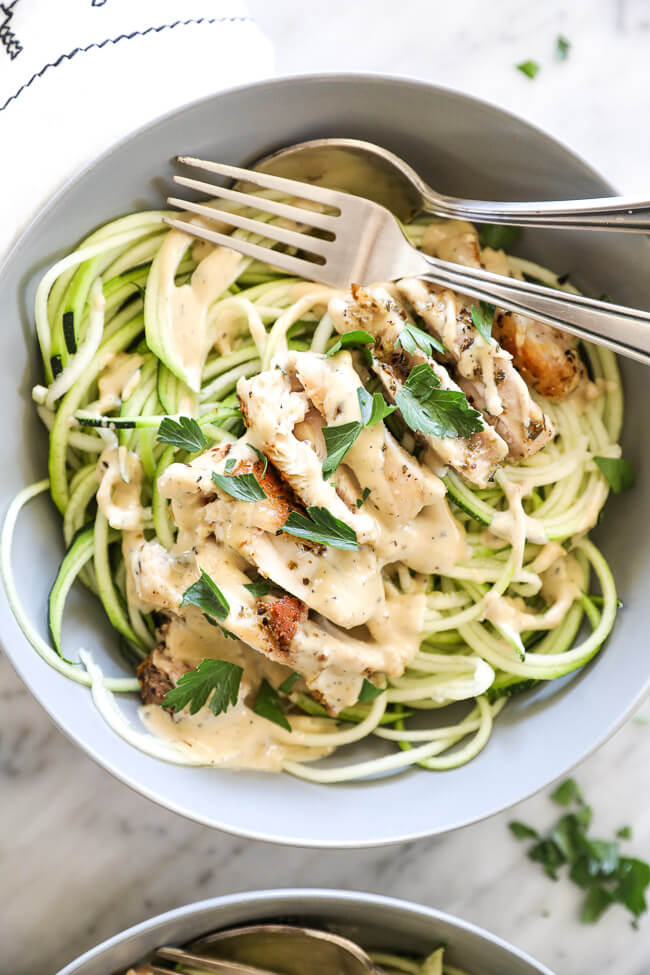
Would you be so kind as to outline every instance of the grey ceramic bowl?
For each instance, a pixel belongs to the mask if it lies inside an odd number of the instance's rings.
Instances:
[[[552,975],[551,971],[494,935],[450,915],[408,902],[372,894],[313,889],[300,890],[277,890],[229,895],[192,904],[155,917],[113,937],[66,966],[57,975],[112,975],[124,970],[163,944],[181,945],[213,930],[261,921],[282,920],[331,930],[350,938],[368,949],[392,951],[413,955],[426,955],[442,942],[449,945],[445,957],[449,963],[465,969],[472,975]]]
[[[650,476],[648,372],[640,365],[626,363],[627,417],[624,451],[639,473],[634,493],[610,500],[598,538],[614,570],[624,607],[609,645],[583,672],[512,700],[501,716],[488,747],[470,765],[441,774],[416,769],[382,780],[326,788],[283,776],[183,768],[163,764],[135,750],[113,734],[94,709],[89,692],[52,671],[27,645],[3,601],[0,618],[1,640],[21,677],[61,729],[107,769],[148,798],[197,821],[238,834],[306,846],[356,846],[381,844],[444,832],[489,815],[516,802],[560,776],[606,738],[637,703],[650,682],[647,594],[650,583],[650,522],[647,516],[647,488]],[[46,438],[30,402],[30,387],[41,378],[30,320],[35,284],[41,271],[91,228],[125,211],[161,205],[173,170],[172,158],[181,152],[237,163],[301,139],[337,134],[374,140],[400,153],[440,190],[462,196],[511,199],[590,197],[612,192],[606,182],[562,145],[518,118],[473,98],[425,84],[380,77],[330,75],[274,81],[234,90],[191,105],[133,134],[72,181],[50,204],[17,244],[0,273],[1,508],[23,486],[46,473]],[[572,277],[584,290],[650,308],[650,250],[646,238],[607,234],[534,232],[524,235],[521,252]],[[16,565],[21,592],[34,618],[44,621],[48,590],[62,555],[60,519],[44,497],[23,513],[17,536]],[[115,640],[96,601],[82,592],[72,597],[64,635],[67,648],[90,647],[107,674],[125,673]],[[136,722],[136,701],[123,704]]]

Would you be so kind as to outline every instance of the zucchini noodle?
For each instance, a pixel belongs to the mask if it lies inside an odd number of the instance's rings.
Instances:
[[[135,677],[107,678],[87,651],[79,651],[77,664],[62,657],[60,639],[66,594],[77,579],[96,594],[135,665],[155,646],[157,620],[133,604],[121,543],[124,531],[112,527],[97,503],[97,458],[108,450],[115,460],[116,489],[138,494],[132,514],[147,536],[171,550],[177,533],[157,479],[173,462],[192,460],[195,455],[156,439],[164,417],[192,416],[209,444],[235,440],[243,427],[236,394],[237,382],[273,367],[288,350],[326,352],[334,343],[334,324],[326,307],[334,289],[292,278],[261,262],[233,259],[220,289],[206,304],[204,323],[210,337],[197,384],[194,367],[172,368],[167,349],[175,339],[161,310],[168,288],[183,289],[210,250],[163,228],[164,211],[123,217],[97,230],[45,274],[35,294],[35,327],[44,361],[45,385],[34,387],[35,406],[49,433],[49,478],[22,490],[10,505],[1,534],[0,565],[10,604],[22,632],[40,656],[59,673],[90,688],[95,705],[110,727],[135,747],[168,762],[209,765],[182,747],[133,728],[114,695],[139,690]],[[304,690],[288,692],[286,704],[293,731],[273,728],[277,740],[320,755],[373,738],[378,757],[312,765],[309,756],[282,762],[285,772],[316,783],[336,783],[390,774],[414,765],[441,772],[471,761],[488,743],[494,722],[510,696],[583,667],[598,652],[611,632],[617,611],[616,587],[608,563],[587,535],[608,497],[609,486],[593,457],[619,457],[624,395],[615,356],[605,348],[581,346],[591,378],[592,396],[555,402],[533,395],[554,427],[555,435],[540,452],[518,462],[505,462],[486,489],[477,489],[449,467],[442,473],[449,505],[466,538],[466,557],[443,574],[425,579],[426,607],[420,647],[402,675],[388,678],[380,693],[332,716]],[[13,574],[11,551],[17,518],[24,505],[48,490],[62,515],[67,555],[55,586],[56,605],[51,615],[53,647],[42,638],[23,607]],[[546,596],[544,572],[569,553],[580,585],[566,602]],[[554,273],[522,258],[506,257],[512,275],[531,275],[553,288],[563,287]],[[459,972],[451,966],[428,967],[393,956],[377,955],[377,961],[394,972]],[[385,582],[401,595],[415,591],[416,579],[405,564],[396,565]],[[405,229],[414,243],[421,244],[427,225],[421,218]],[[106,377],[122,368],[126,377],[116,396]],[[128,459],[133,452],[139,457],[142,481],[134,482]],[[260,211],[224,204],[254,218],[275,220]],[[504,601],[526,626],[514,626],[503,609]],[[415,439],[401,432],[402,447],[413,451]],[[233,236],[260,239],[238,229]]]

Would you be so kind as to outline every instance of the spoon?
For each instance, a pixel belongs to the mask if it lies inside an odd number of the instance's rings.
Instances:
[[[430,187],[411,166],[395,154],[375,144],[355,139],[332,138],[307,141],[281,149],[258,160],[254,168],[277,175],[311,182],[365,197],[386,206],[404,223],[420,212],[472,222],[534,227],[620,231],[650,233],[650,200],[632,197],[613,197],[574,201],[508,202],[493,202],[461,199],[441,194]]]
[[[165,947],[157,949],[158,956],[174,963],[188,966],[198,970],[228,973],[243,975],[248,972],[258,975],[314,975],[383,975],[366,953],[358,945],[344,937],[324,931],[282,924],[259,924],[218,932],[204,937],[192,944],[187,952],[177,948]]]

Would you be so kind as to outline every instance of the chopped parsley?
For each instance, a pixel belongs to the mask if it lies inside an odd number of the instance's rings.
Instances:
[[[517,70],[518,70],[532,80],[534,79],[540,70],[540,66],[535,60],[527,60],[516,65]]]
[[[256,502],[266,499],[266,494],[253,473],[247,473],[236,475],[223,475],[213,472],[212,477],[213,482],[222,490],[236,499],[248,502]]]
[[[492,336],[492,329],[495,311],[495,306],[485,301],[481,300],[478,307],[473,304],[471,308],[471,315],[473,324],[486,343],[490,344]]]
[[[266,679],[263,679],[257,694],[253,707],[253,711],[260,716],[276,724],[290,732],[292,731],[291,726],[284,713],[285,703],[279,694]]]
[[[217,585],[202,568],[200,578],[184,592],[180,606],[195,605],[207,615],[221,621],[225,620],[229,612],[229,603]]]
[[[373,701],[380,695],[384,693],[385,689],[377,686],[371,682],[364,678],[358,700],[365,703]]]
[[[264,580],[261,580],[244,585],[244,588],[256,598],[266,596],[270,591],[270,585]]]
[[[364,427],[359,421],[352,421],[340,425],[321,427],[327,450],[327,456],[322,466],[324,478],[328,479],[336,469],[355,442]]]
[[[613,458],[594,456],[594,460],[601,472],[605,477],[614,493],[619,494],[631,489],[635,485],[636,475],[632,466],[628,461],[621,457],[617,458]]]
[[[411,322],[407,321],[402,328],[396,341],[407,353],[412,354],[418,350],[426,355],[431,356],[435,350],[443,356],[446,352],[444,345],[438,340],[427,332],[421,329]]]
[[[556,39],[556,55],[559,60],[565,60],[568,58],[571,47],[571,42],[562,35],[558,35]]]
[[[326,358],[330,358],[342,350],[349,348],[359,348],[374,344],[375,340],[373,336],[364,330],[353,330],[342,334],[326,354]]]
[[[235,467],[237,462],[235,458],[228,458],[225,463],[224,467],[225,473],[229,474],[233,471]]]
[[[356,498],[356,505],[357,509],[360,509],[367,499],[372,490],[367,487],[363,490],[361,498]]]
[[[281,530],[288,534],[320,544],[343,550],[358,551],[358,545],[356,532],[342,521],[331,514],[325,507],[311,506],[306,509],[306,515],[296,511],[290,513]]]
[[[259,460],[263,462],[263,468],[261,476],[262,480],[265,476],[268,468],[268,459],[264,453],[256,447],[249,443],[248,446],[254,451],[257,456]]]
[[[508,826],[516,839],[533,841],[528,850],[529,859],[540,864],[548,877],[557,881],[559,869],[567,866],[569,879],[585,892],[580,916],[583,923],[595,923],[611,904],[619,903],[626,907],[634,917],[633,925],[647,907],[645,892],[650,884],[650,865],[642,860],[620,855],[618,841],[597,839],[588,834],[593,811],[585,803],[575,779],[568,779],[555,789],[551,796],[554,801],[568,809],[573,806],[573,811],[564,813],[544,836],[524,823],[512,822]],[[630,827],[622,827],[616,834],[618,839],[629,839],[631,835]]]
[[[479,229],[479,235],[481,246],[496,250],[506,250],[518,240],[523,232],[522,228],[500,225],[484,224]]]
[[[364,387],[358,387],[357,392],[363,425],[369,427],[383,420],[394,412],[397,407],[388,405],[380,392],[376,392],[371,395]]]
[[[158,431],[157,438],[159,442],[166,443],[189,452],[194,452],[205,449],[207,441],[199,425],[196,420],[182,415],[176,420],[166,416],[162,421]]]
[[[177,686],[166,693],[162,706],[175,712],[181,711],[189,706],[190,715],[196,714],[209,700],[209,708],[215,716],[226,711],[230,704],[236,704],[243,670],[240,666],[227,661],[212,659],[204,659],[198,667],[185,673],[179,680]]]
[[[377,392],[371,395],[362,387],[358,387],[357,392],[362,421],[351,421],[345,424],[323,427],[322,431],[325,441],[327,452],[327,456],[322,466],[324,478],[328,479],[336,469],[359,436],[363,429],[383,420],[393,412],[397,407],[387,405],[381,393]]]
[[[460,390],[440,389],[440,381],[429,364],[419,364],[413,368],[402,388],[396,393],[395,400],[404,421],[412,430],[442,438],[467,437],[483,429],[483,422],[480,414],[470,406],[464,394]]]

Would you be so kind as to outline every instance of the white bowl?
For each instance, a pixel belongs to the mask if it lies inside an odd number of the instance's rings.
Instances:
[[[327,929],[350,938],[368,949],[392,951],[412,955],[427,954],[444,941],[448,946],[444,957],[449,963],[466,969],[469,975],[554,975],[548,969],[494,935],[450,915],[405,901],[364,893],[306,889],[302,890],[277,890],[229,895],[185,906],[150,919],[119,934],[88,952],[62,969],[57,975],[117,975],[163,944],[182,945],[212,931],[254,922],[278,920]]]
[[[114,734],[94,709],[89,692],[51,670],[25,642],[4,602],[1,608],[0,632],[5,649],[21,677],[61,729],[108,770],[147,797],[196,821],[241,835],[304,846],[359,846],[389,843],[444,832],[482,818],[515,803],[559,777],[606,738],[638,702],[650,682],[647,595],[650,584],[650,529],[646,494],[650,473],[648,382],[650,374],[640,365],[626,363],[627,417],[624,451],[639,472],[636,490],[621,498],[612,498],[597,537],[615,573],[624,607],[608,645],[585,670],[514,699],[500,716],[488,747],[469,765],[443,774],[414,769],[382,780],[323,787],[288,777],[169,766],[140,753]],[[441,191],[469,197],[525,199],[597,196],[612,192],[606,182],[562,145],[520,119],[471,97],[420,83],[380,77],[330,75],[277,81],[245,87],[196,103],[133,134],[75,179],[49,204],[17,244],[0,273],[0,359],[2,508],[21,487],[46,475],[46,438],[30,402],[30,388],[41,377],[31,322],[35,282],[42,270],[92,227],[124,212],[162,204],[172,171],[171,159],[180,152],[233,162],[248,161],[274,148],[306,138],[336,134],[370,139],[399,152]],[[578,287],[644,307],[650,305],[650,253],[647,238],[611,234],[527,232],[522,252],[558,271],[569,271]],[[47,594],[62,554],[60,518],[44,497],[32,503],[20,520],[15,557],[19,587],[32,615],[44,622]],[[114,636],[98,603],[85,593],[74,593],[66,619],[66,645],[90,647],[106,673],[125,674]],[[136,722],[136,700],[123,704]]]

